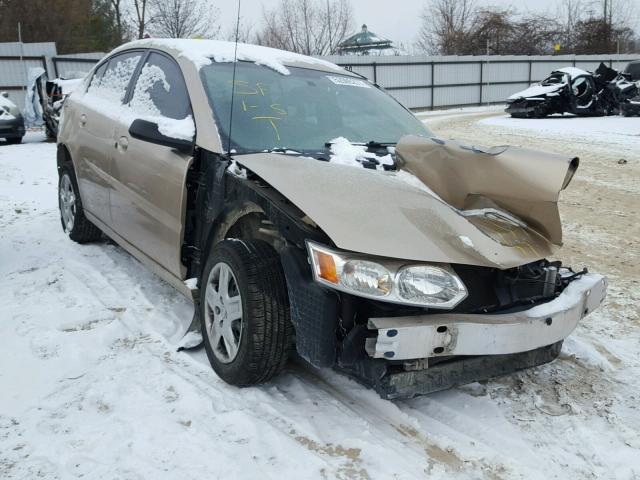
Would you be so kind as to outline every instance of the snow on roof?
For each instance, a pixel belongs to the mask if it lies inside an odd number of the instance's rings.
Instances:
[[[587,71],[574,67],[566,67],[556,70],[558,71],[569,74],[570,78],[575,78],[582,75],[590,75]]]
[[[186,58],[194,63],[198,69],[214,62],[232,62],[235,57],[236,44],[232,42],[209,40],[183,39],[144,39],[130,42],[118,48],[118,50],[134,47],[157,47],[175,50],[182,57]],[[290,64],[302,63],[344,73],[344,69],[330,62],[291,52],[261,46],[237,43],[237,60],[242,61],[249,61],[272,69],[284,75],[288,75],[289,71],[285,65]]]

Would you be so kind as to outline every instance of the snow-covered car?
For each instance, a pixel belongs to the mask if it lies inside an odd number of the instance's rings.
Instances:
[[[555,71],[538,85],[534,85],[520,92],[515,93],[508,98],[506,112],[517,118],[542,118],[548,115],[568,113],[583,116],[618,115],[622,104],[637,94],[638,87],[623,74],[601,63],[594,73],[573,67],[562,68]]]
[[[25,133],[24,119],[19,109],[8,97],[8,92],[0,92],[0,139],[5,139],[7,143],[14,144],[21,143]]]
[[[332,63],[279,50],[240,44],[212,41],[146,39],[124,45],[105,57],[65,102],[58,144],[59,199],[62,227],[72,240],[86,243],[107,235],[196,304],[192,327],[200,331],[211,366],[226,383],[244,386],[265,382],[280,372],[293,350],[316,367],[334,367],[368,385],[387,398],[414,396],[546,363],[558,356],[563,341],[605,298],[606,278],[582,270],[578,272],[549,259],[563,242],[557,200],[578,167],[578,159],[512,147],[481,148],[436,138],[411,112],[378,87]]]

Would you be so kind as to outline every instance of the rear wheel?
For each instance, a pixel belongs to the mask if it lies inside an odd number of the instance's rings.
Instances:
[[[45,125],[45,131],[46,135],[49,140],[56,140],[57,136],[56,132],[52,129],[48,123],[46,124]]]
[[[201,278],[200,318],[206,352],[212,368],[227,383],[240,386],[254,385],[268,381],[284,367],[292,346],[293,328],[290,319],[288,298],[285,279],[277,252],[267,242],[257,241],[224,240],[212,248]]]
[[[11,138],[7,138],[6,140],[8,144],[18,144],[22,143],[23,139],[23,137],[15,137]]]
[[[78,193],[77,184],[73,171],[67,167],[62,170],[59,180],[59,207],[61,215],[61,222],[63,229],[69,236],[73,240],[79,243],[84,243],[98,240],[101,236],[101,231],[85,217],[80,197]]]

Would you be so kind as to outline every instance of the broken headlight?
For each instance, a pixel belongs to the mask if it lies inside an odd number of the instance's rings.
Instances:
[[[353,253],[337,251],[308,241],[307,246],[312,267],[314,280],[329,287],[355,295],[387,302],[417,306],[447,309],[455,307],[467,296],[467,291],[462,281],[448,265],[440,264],[418,264],[408,265],[400,261],[381,259]]]

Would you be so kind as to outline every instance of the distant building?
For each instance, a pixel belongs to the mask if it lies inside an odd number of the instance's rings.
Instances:
[[[369,31],[365,23],[360,32],[352,35],[339,43],[337,48],[339,55],[397,55],[401,53],[393,45],[391,40],[381,37],[373,32]]]

